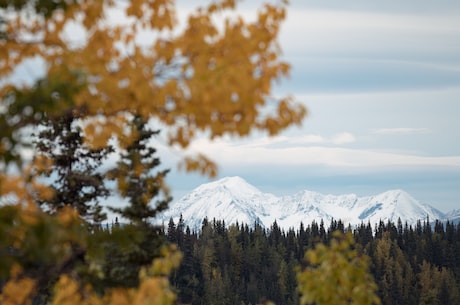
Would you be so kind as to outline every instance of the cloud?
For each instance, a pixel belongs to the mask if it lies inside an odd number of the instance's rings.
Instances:
[[[458,45],[452,42],[460,40],[460,20],[457,15],[429,14],[417,13],[412,6],[412,11],[402,14],[394,14],[384,10],[374,11],[359,8],[370,6],[360,1],[331,7],[321,1],[316,4],[312,3],[313,8],[308,4],[303,5],[293,4],[283,25],[280,40],[286,58],[292,65],[291,79],[283,83],[284,89],[307,93],[335,92],[348,92],[438,89],[459,86],[460,78]],[[394,8],[398,7],[395,1]]]
[[[372,130],[372,133],[378,135],[407,135],[422,134],[426,134],[431,132],[431,130],[427,128],[378,128],[380,129],[376,129]]]
[[[318,134],[308,134],[297,136],[285,136],[263,137],[256,140],[241,144],[235,144],[239,147],[243,146],[247,148],[260,147],[275,147],[279,148],[294,147],[300,147],[316,145],[322,144],[323,145],[343,145],[355,142],[356,140],[355,136],[351,133],[347,132],[341,132],[329,137],[322,136]]]
[[[451,48],[456,47],[445,40],[458,34],[458,27],[459,23],[458,16],[439,16],[413,15],[405,14],[399,15],[377,12],[372,13],[368,12],[331,10],[299,9],[294,10],[295,6],[288,13],[288,17],[282,29],[281,41],[283,46],[289,47],[290,51],[300,54],[304,51],[311,52],[320,49],[342,53],[344,49],[357,51],[362,50],[374,50],[380,55],[382,50],[408,48],[417,52],[436,49],[441,51],[441,46]],[[426,45],[426,39],[441,43],[441,45]],[[333,50],[323,49],[328,46],[340,46],[341,48]],[[302,49],[290,48],[294,45]],[[416,49],[420,46],[424,49]]]
[[[321,0],[306,0],[304,1],[294,1],[291,6],[297,10],[302,9],[324,9],[346,11],[355,10],[353,11],[372,12],[376,12],[380,13],[384,12],[394,14],[403,14],[408,13],[412,14],[416,13],[425,15],[440,14],[452,14],[460,11],[460,6],[458,0],[446,0],[442,2],[443,6],[436,2],[428,0],[415,0],[401,1],[395,0],[379,1],[357,0],[348,1],[338,0],[331,0],[327,1]]]
[[[212,142],[204,139],[195,142],[191,145],[190,150],[196,152],[201,152],[214,159],[222,166],[243,166],[247,167],[265,165],[301,165],[322,166],[353,169],[361,170],[366,169],[374,169],[380,167],[396,166],[441,167],[460,167],[460,156],[456,155],[452,156],[423,156],[412,153],[394,152],[364,149],[355,149],[339,147],[317,146],[270,146],[266,140],[260,142],[256,139],[253,143],[246,145],[237,145],[226,141],[220,140]],[[351,137],[347,135],[338,136],[338,141],[350,141]]]
[[[286,142],[290,143],[291,144],[301,144],[305,145],[312,144],[316,144],[323,143],[327,142],[327,139],[319,135],[313,134],[307,134],[309,135],[305,135],[296,137],[288,138]]]
[[[283,83],[282,90],[303,93],[340,92],[344,93],[357,92],[382,91],[421,90],[426,91],[431,89],[452,88],[460,86],[460,69],[453,64],[450,66],[445,63],[424,63],[422,58],[411,61],[405,60],[371,58],[373,59],[354,58],[353,54],[334,54],[329,57],[324,57],[305,54],[304,58],[292,58],[292,77]],[[414,57],[421,53],[413,51]],[[448,55],[440,56],[447,60]],[[339,45],[331,49],[340,49]],[[412,52],[408,48],[405,52]],[[378,57],[378,53],[371,56]],[[389,54],[394,52],[389,50]]]
[[[337,145],[347,144],[355,142],[356,139],[355,138],[353,134],[346,132],[335,135],[332,139],[332,143],[336,144]]]

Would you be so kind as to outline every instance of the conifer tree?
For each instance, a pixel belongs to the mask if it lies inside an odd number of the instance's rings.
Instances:
[[[76,210],[80,216],[95,226],[99,226],[106,219],[106,215],[99,204],[99,199],[108,197],[109,191],[104,182],[105,177],[100,168],[102,163],[113,150],[110,146],[97,149],[86,146],[83,137],[82,130],[79,125],[79,120],[82,116],[84,109],[70,108],[57,117],[51,116],[47,118],[42,129],[38,134],[36,145],[38,151],[37,158],[44,158],[50,161],[52,165],[43,172],[51,181],[49,185],[53,193],[51,198],[38,198],[38,201],[48,213],[55,214],[65,206],[70,206]]]
[[[108,174],[109,178],[116,180],[118,191],[121,197],[128,199],[128,204],[124,207],[120,208],[110,207],[112,211],[118,213],[126,220],[133,223],[146,223],[153,218],[160,212],[166,209],[172,198],[168,194],[164,179],[169,170],[164,170],[154,173],[155,168],[161,164],[159,158],[155,156],[156,150],[149,141],[151,141],[153,136],[159,133],[159,131],[152,131],[145,120],[140,116],[135,116],[132,121],[131,132],[133,139],[132,141],[121,154],[121,158],[114,169],[110,170]],[[155,202],[151,202],[155,197],[161,197]]]
[[[151,140],[158,132],[150,129],[146,121],[139,116],[135,116],[132,120],[131,130],[132,142],[120,153],[121,157],[113,169],[108,171],[107,176],[117,182],[117,189],[121,197],[127,200],[124,207],[109,207],[111,211],[118,213],[125,224],[115,231],[124,232],[130,236],[130,240],[125,240],[125,244],[121,246],[116,240],[105,244],[105,252],[109,254],[103,268],[104,272],[109,276],[109,286],[118,286],[122,285],[132,287],[137,286],[139,282],[138,274],[142,267],[149,265],[152,261],[160,255],[161,246],[165,244],[166,240],[159,225],[151,222],[157,214],[167,208],[171,199],[164,184],[164,179],[168,170],[155,171],[160,164],[159,158],[155,156],[156,149],[152,147]]]

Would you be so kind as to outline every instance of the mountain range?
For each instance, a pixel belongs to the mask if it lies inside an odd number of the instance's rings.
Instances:
[[[279,197],[269,193],[265,193],[248,183],[240,177],[227,177],[219,180],[201,185],[177,201],[172,203],[167,211],[161,215],[161,219],[166,225],[172,217],[176,224],[182,214],[185,225],[196,231],[201,229],[203,218],[222,220],[228,225],[235,223],[252,225],[257,223],[264,227],[269,228],[275,221],[282,229],[298,228],[301,222],[306,225],[323,220],[327,226],[331,220],[340,220],[346,225],[356,225],[370,222],[372,226],[380,221],[390,221],[395,223],[400,219],[410,225],[415,225],[419,220],[424,221],[428,218],[432,221],[451,219],[460,220],[460,210],[456,210],[446,214],[428,205],[421,203],[403,190],[391,190],[373,196],[359,197],[355,194],[335,195],[324,195],[316,192],[305,190],[291,195]]]

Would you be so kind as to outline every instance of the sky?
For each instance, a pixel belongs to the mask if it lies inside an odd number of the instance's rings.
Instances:
[[[200,138],[191,145],[190,152],[201,152],[217,162],[220,171],[217,179],[227,176],[240,176],[259,189],[279,196],[307,190],[328,194],[354,193],[360,196],[374,195],[392,189],[404,189],[419,201],[433,206],[444,212],[460,208],[460,0],[434,1],[430,0],[382,1],[356,0],[292,0],[288,8],[287,18],[282,27],[279,42],[283,52],[282,58],[292,66],[290,77],[275,86],[274,95],[291,94],[308,108],[308,115],[301,127],[292,127],[274,138],[257,132],[244,139],[224,137],[213,142]],[[177,163],[184,153],[166,148],[160,138],[157,145],[164,168],[172,168],[167,180],[175,200],[211,179],[195,174],[186,174],[177,170]],[[18,68],[17,75],[39,77],[44,68],[43,63],[38,60]],[[254,15],[261,0],[245,0],[238,5],[238,12],[249,19]],[[205,0],[177,0],[179,20],[185,20],[186,14]]]
[[[356,193],[360,196],[372,195],[392,189],[404,189],[419,201],[433,206],[444,212],[460,208],[460,1],[411,1],[319,0],[315,1],[291,1],[279,40],[284,58],[292,67],[290,78],[276,85],[274,92],[278,95],[292,94],[299,101],[305,104],[309,113],[301,127],[294,127],[273,138],[257,133],[245,139],[225,138],[212,142],[201,139],[192,144],[190,151],[203,152],[219,164],[219,178],[227,176],[240,176],[263,191],[279,195],[291,194],[306,189],[326,194]],[[201,176],[179,173],[171,160],[177,160],[173,153],[173,157],[166,156],[164,164],[172,168],[168,180],[176,200],[202,183],[211,181]],[[256,6],[253,1],[245,1],[238,8],[244,14],[254,13]]]

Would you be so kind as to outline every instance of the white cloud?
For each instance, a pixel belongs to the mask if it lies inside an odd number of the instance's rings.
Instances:
[[[357,169],[396,166],[441,166],[460,167],[460,156],[422,156],[411,153],[394,152],[360,149],[354,149],[339,147],[313,146],[290,146],[276,147],[267,145],[266,139],[261,142],[257,140],[249,145],[239,145],[221,140],[212,142],[203,139],[195,142],[191,145],[190,150],[196,152],[201,152],[212,158],[223,166],[230,165],[237,165],[258,166],[266,164],[277,165],[317,165],[335,167],[345,167],[351,169]],[[342,136],[342,142],[350,138],[350,136]]]
[[[422,134],[431,133],[430,129],[426,128],[378,128],[380,129],[376,129],[372,130],[372,133],[378,135],[405,135]]]
[[[434,16],[379,13],[305,9],[295,9],[295,4],[288,12],[288,17],[282,29],[281,41],[283,47],[298,55],[307,52],[338,50],[341,54],[345,51],[354,51],[362,54],[363,51],[369,51],[381,54],[382,50],[400,51],[409,49],[415,51],[420,50],[438,50],[455,47],[448,40],[459,35],[459,26],[458,16]],[[426,44],[427,40],[433,43]]]
[[[314,134],[310,134],[306,135],[297,137],[293,137],[287,140],[291,144],[304,144],[302,145],[315,144],[324,143],[328,140],[323,137],[319,135]]]
[[[356,139],[354,135],[348,132],[344,132],[333,135],[332,137],[326,137],[316,134],[309,134],[298,136],[286,136],[264,137],[250,142],[242,145],[248,147],[265,147],[271,145],[280,144],[277,146],[284,145],[284,147],[300,146],[298,147],[315,145],[322,144],[327,144],[342,145],[352,143],[356,141]]]
[[[347,144],[355,142],[356,139],[355,138],[353,134],[347,132],[343,132],[334,136],[332,139],[332,143],[336,144],[337,145]]]

